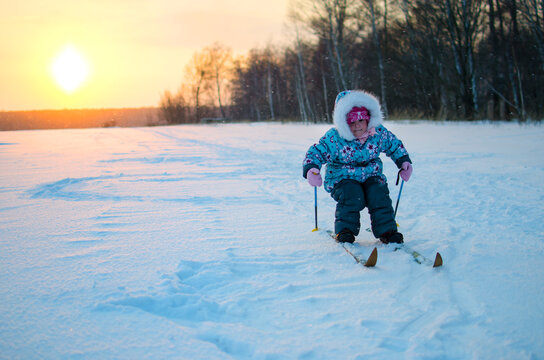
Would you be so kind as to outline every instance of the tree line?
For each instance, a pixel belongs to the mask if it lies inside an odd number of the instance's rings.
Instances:
[[[262,48],[251,49],[245,56],[234,56],[229,48],[218,43],[196,52],[186,67],[183,81],[177,93],[164,92],[160,106],[163,117],[168,123],[189,123],[208,118],[261,120],[300,119],[305,122],[330,122],[335,96],[342,90],[359,88],[372,92],[380,98],[385,115],[391,118],[404,118],[454,120],[477,120],[541,119],[544,112],[544,35],[544,0],[292,0],[288,18],[290,34],[288,44],[280,46],[269,44]]]

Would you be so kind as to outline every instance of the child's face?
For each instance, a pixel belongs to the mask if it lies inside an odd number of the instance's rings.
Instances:
[[[368,125],[367,126],[367,121],[363,119],[359,120],[357,120],[350,124],[349,123],[349,127],[354,136],[357,138],[361,137],[367,129]]]

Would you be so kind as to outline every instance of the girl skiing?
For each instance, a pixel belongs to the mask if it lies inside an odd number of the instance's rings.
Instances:
[[[323,182],[320,170],[326,163],[325,188],[337,203],[335,215],[335,231],[337,241],[353,243],[360,230],[360,211],[367,207],[370,214],[372,233],[384,243],[403,243],[403,235],[397,231],[397,227],[382,162],[379,157],[380,153],[384,153],[393,160],[399,169],[403,180],[408,181],[412,172],[412,166],[408,153],[399,139],[382,125],[383,117],[380,104],[376,97],[362,90],[349,90],[338,93],[333,112],[333,120],[335,127],[331,128],[318,142],[309,148],[303,162],[303,174],[311,186],[321,186]]]

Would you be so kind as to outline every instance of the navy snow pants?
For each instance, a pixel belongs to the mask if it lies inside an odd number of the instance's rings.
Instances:
[[[397,226],[394,217],[394,212],[389,194],[387,183],[382,183],[381,179],[377,177],[372,177],[363,183],[353,180],[347,179],[336,184],[330,195],[337,201],[335,216],[335,233],[339,233],[342,229],[348,229],[355,235],[359,234],[361,224],[360,221],[360,211],[367,207],[370,215],[371,227],[374,236],[378,238],[387,231],[397,230]]]

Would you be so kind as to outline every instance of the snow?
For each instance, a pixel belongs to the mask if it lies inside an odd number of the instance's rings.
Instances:
[[[544,359],[544,224],[544,189],[543,128],[539,124],[391,122],[385,125],[404,141],[414,163],[414,175],[404,186],[397,219],[408,245],[431,259],[440,250],[446,265],[438,269],[416,263],[407,255],[380,244],[365,230],[357,237],[363,252],[377,245],[379,253],[377,268],[367,269],[355,263],[324,231],[333,228],[335,202],[320,188],[318,193],[319,231],[314,233],[313,190],[300,175],[304,153],[330,126],[270,123],[129,128],[0,132],[0,359],[425,359]],[[394,203],[398,193],[395,165],[388,159],[383,159]],[[363,228],[368,227],[368,214],[362,213]]]

